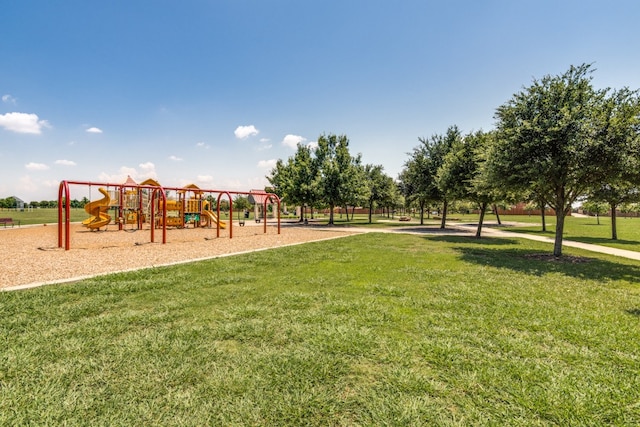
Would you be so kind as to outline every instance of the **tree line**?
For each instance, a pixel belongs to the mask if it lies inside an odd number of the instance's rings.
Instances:
[[[344,135],[327,134],[319,137],[315,148],[298,143],[296,153],[286,161],[279,159],[275,167],[267,177],[274,191],[287,203],[302,207],[300,221],[305,219],[306,207],[315,208],[327,208],[329,212],[329,224],[334,224],[334,211],[336,207],[344,208],[348,219],[349,207],[364,206],[369,207],[369,222],[371,222],[371,211],[378,207],[390,209],[398,204],[399,194],[393,178],[385,174],[382,165],[363,164],[360,154],[354,156],[350,154],[348,137]]]
[[[234,210],[239,211],[252,208],[252,206],[247,196],[237,195],[233,200],[233,204]],[[42,201],[32,201],[24,205],[25,208],[58,208],[58,200],[52,200],[50,201],[44,200]],[[4,209],[8,210],[12,209],[16,209],[18,205],[15,197],[11,196],[6,198],[0,199],[0,209]],[[84,197],[80,200],[76,199],[72,199],[70,202],[70,208],[82,208],[91,201],[86,197]],[[221,210],[229,210],[229,202],[226,200],[221,200]],[[213,204],[217,203],[217,200],[212,196],[208,196],[206,199]]]
[[[43,200],[41,201],[31,201],[24,204],[25,208],[58,208],[58,200]],[[0,198],[0,209],[16,209],[18,205],[17,200],[14,196],[4,198]],[[84,198],[80,200],[75,199],[71,201],[71,208],[82,208],[84,204],[88,202],[88,199]]]
[[[484,216],[489,206],[519,202],[528,202],[539,206],[543,215],[547,206],[555,212],[556,222],[554,256],[561,256],[564,221],[575,202],[607,203],[612,215],[612,239],[617,239],[616,224],[616,209],[640,201],[640,99],[638,91],[629,89],[595,89],[592,83],[593,67],[589,64],[570,67],[564,74],[544,76],[515,94],[495,110],[496,127],[490,131],[477,131],[464,134],[454,124],[443,134],[435,134],[428,138],[419,138],[419,144],[411,153],[396,181],[384,174],[382,166],[362,165],[360,155],[350,156],[347,136],[320,135],[316,149],[298,144],[296,155],[285,161],[279,160],[268,178],[273,188],[286,202],[302,206],[327,206],[330,213],[329,224],[333,223],[333,207],[339,206],[376,206],[391,206],[401,201],[405,207],[414,207],[420,211],[421,224],[425,213],[436,204],[441,215],[441,228],[445,227],[448,208],[453,201],[466,201],[475,204],[480,213],[476,236],[481,237]]]

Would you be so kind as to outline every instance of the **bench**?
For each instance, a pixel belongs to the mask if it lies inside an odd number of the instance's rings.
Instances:
[[[20,225],[20,220],[16,221],[15,221],[11,218],[0,218],[0,223],[2,226],[6,228],[9,223],[13,228],[16,223],[19,227]]]

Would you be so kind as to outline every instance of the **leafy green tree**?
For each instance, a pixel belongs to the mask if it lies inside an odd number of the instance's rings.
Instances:
[[[600,131],[597,137],[610,147],[615,147],[619,152],[624,153],[616,164],[609,165],[611,171],[604,181],[597,183],[589,192],[589,200],[606,202],[611,212],[611,240],[617,240],[616,212],[619,205],[640,201],[640,129],[640,99],[637,92],[625,88],[614,92],[605,99],[602,108],[598,111],[599,127]]]
[[[298,144],[296,153],[286,161],[278,160],[275,167],[267,178],[273,187],[275,192],[280,195],[283,200],[292,205],[298,205],[302,207],[300,221],[304,221],[305,206],[314,206],[319,198],[317,185],[318,175],[317,163],[313,157],[311,147]]]
[[[428,199],[442,203],[441,220],[440,228],[444,229],[446,225],[446,220],[448,204],[451,196],[447,190],[439,186],[437,176],[439,170],[445,160],[446,155],[451,151],[454,146],[460,142],[462,136],[457,126],[454,125],[448,128],[444,135],[433,135],[430,139],[418,138],[423,145],[426,156],[426,164],[427,172],[429,176],[427,189]]]
[[[367,205],[369,212],[369,223],[372,223],[372,212],[375,206],[388,206],[389,204],[393,204],[394,194],[396,187],[393,179],[384,173],[384,169],[382,165],[373,165],[369,164],[365,166],[366,180],[366,184],[369,190],[368,194]]]
[[[589,189],[605,182],[610,173],[609,165],[615,164],[622,159],[614,140],[600,139],[602,130],[596,114],[603,104],[606,91],[597,91],[592,87],[590,64],[577,67],[572,66],[564,74],[556,76],[546,76],[524,89],[498,108],[495,115],[497,122],[497,135],[491,147],[487,163],[490,178],[493,182],[514,190],[525,192],[534,189],[556,213],[556,232],[553,252],[555,256],[561,256],[564,221],[573,203]]]
[[[593,200],[586,200],[582,205],[582,209],[589,214],[594,214],[596,217],[598,226],[600,223],[600,215],[607,212],[608,208],[608,204],[604,202]]]
[[[16,207],[16,198],[12,196],[5,198],[3,202],[3,208],[8,209],[15,209]]]
[[[349,139],[344,135],[339,136],[332,134],[327,135],[321,135],[318,139],[318,146],[315,152],[316,155],[315,160],[318,172],[316,183],[320,200],[328,206],[330,212],[329,221],[330,226],[334,224],[334,211],[336,206],[343,206],[349,201],[353,193],[350,187],[357,183],[353,178],[359,176],[354,171],[358,161],[350,155],[349,148]]]
[[[236,196],[233,200],[233,206],[234,210],[238,211],[242,211],[246,210],[251,209],[251,204],[248,198],[248,196],[240,195],[236,195]]]
[[[478,206],[480,213],[476,234],[476,238],[480,238],[485,214],[489,205],[495,201],[497,193],[482,175],[485,159],[483,155],[488,146],[491,135],[480,131],[455,140],[451,147],[438,171],[437,179],[439,187],[447,200],[471,200]]]
[[[404,167],[398,177],[399,181],[398,187],[400,192],[404,197],[407,204],[416,204],[420,212],[420,224],[424,225],[424,212],[431,196],[431,188],[436,177],[430,174],[430,170],[428,166],[428,157],[424,146],[415,147],[411,155],[410,159],[405,162]]]
[[[438,171],[444,161],[446,155],[454,144],[462,137],[457,126],[451,126],[444,135],[434,135],[429,138],[419,138],[420,145],[414,149],[399,176],[399,187],[402,194],[409,203],[415,203],[419,206],[420,214],[420,223],[424,225],[424,212],[431,202],[442,203],[442,211],[441,228],[445,228],[448,203],[446,195],[438,185],[437,176]]]
[[[347,174],[346,178],[349,183],[345,188],[344,201],[344,206],[347,216],[347,221],[349,221],[348,206],[352,206],[352,217],[356,206],[360,206],[365,204],[369,198],[370,189],[367,182],[367,175],[365,167],[361,162],[361,155],[359,154],[352,158],[350,168],[349,166],[344,174]]]

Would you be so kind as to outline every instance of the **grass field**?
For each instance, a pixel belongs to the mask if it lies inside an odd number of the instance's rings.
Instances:
[[[5,209],[0,211],[0,217],[10,217],[15,220],[19,220],[22,225],[53,223],[57,223],[58,219],[58,210],[51,208],[46,208],[42,209],[34,209],[30,210],[26,209],[24,211],[16,210],[9,210]],[[89,215],[82,209],[70,209],[70,217],[71,221],[76,222],[86,219]]]
[[[44,208],[46,209],[37,209],[20,211],[12,210],[0,210],[0,217],[10,217],[16,220],[20,220],[22,225],[53,223],[58,223],[58,209]],[[88,218],[90,216],[81,208],[75,208],[70,210],[70,220],[73,222],[78,222]],[[235,220],[239,219],[238,212],[235,212],[233,219]],[[249,219],[253,221],[254,215],[251,210]],[[223,214],[221,218],[228,218],[227,214]],[[114,211],[110,211],[110,215],[113,215]]]
[[[477,239],[459,237],[370,234],[185,265],[113,275],[75,283],[0,294],[0,425],[283,425],[640,425],[640,304],[640,263],[568,249],[566,254],[585,256],[554,263],[534,255],[549,252],[549,245],[517,239]]]
[[[612,247],[640,252],[640,218],[618,218],[617,224],[618,240],[611,240],[611,219],[607,217],[600,217],[599,221],[594,217],[567,217],[565,221],[564,239]],[[507,223],[512,222],[531,225],[519,225],[515,227],[506,225],[500,228],[510,231],[540,235],[552,238],[555,236],[555,216],[546,216],[547,231],[543,232],[541,226],[541,220],[539,216],[517,215],[502,215],[500,218],[502,222]],[[368,215],[356,215],[354,220],[346,221],[346,217],[336,216],[335,221],[337,225],[352,225],[373,228],[414,226],[419,224],[419,218],[414,218],[409,222],[397,222],[397,214],[394,220],[381,216],[373,216],[373,224],[368,224]],[[448,224],[463,223],[477,223],[479,215],[471,214],[454,214],[448,215]],[[425,218],[425,225],[439,226],[439,219]],[[495,215],[489,214],[484,219],[495,223],[496,219]],[[321,216],[320,220],[325,223],[328,218]]]

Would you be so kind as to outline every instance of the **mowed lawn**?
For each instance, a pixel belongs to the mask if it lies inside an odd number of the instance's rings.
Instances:
[[[640,425],[640,263],[569,249],[565,261],[548,260],[551,246],[526,240],[379,234],[375,233],[184,265],[106,276],[76,283],[0,294],[0,425],[350,425]]]

